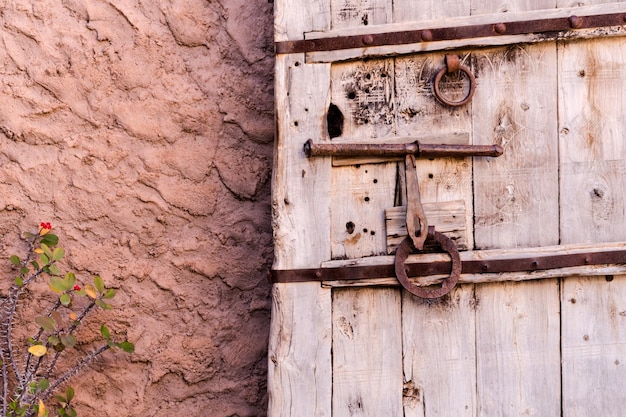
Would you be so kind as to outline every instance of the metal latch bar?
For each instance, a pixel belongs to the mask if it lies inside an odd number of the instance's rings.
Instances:
[[[624,25],[626,21],[626,12],[604,14],[525,20],[509,22],[479,24],[453,27],[431,28],[359,35],[352,35],[335,37],[275,42],[275,54],[305,53],[391,45],[402,45],[415,43],[458,40],[507,35],[520,35],[539,34],[553,32],[565,32],[582,29],[589,29]]]
[[[626,264],[626,250],[605,250],[605,251],[542,255],[514,258],[483,260],[474,259],[461,261],[461,274],[507,273],[528,272],[584,266]],[[395,277],[394,265],[390,263],[383,265],[363,265],[305,269],[271,270],[271,283],[279,283],[319,281],[352,281],[381,278]],[[407,275],[414,277],[423,277],[450,274],[450,262],[443,261],[441,262],[413,263],[406,263]]]

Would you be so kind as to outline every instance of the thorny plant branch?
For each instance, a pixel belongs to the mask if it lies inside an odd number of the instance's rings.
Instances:
[[[19,275],[7,294],[0,302],[0,371],[3,379],[2,390],[2,417],[48,417],[51,410],[44,402],[73,376],[93,362],[96,358],[109,349],[118,348],[130,353],[134,352],[134,345],[127,341],[118,343],[113,340],[107,327],[102,325],[100,330],[106,344],[88,354],[53,380],[49,380],[63,352],[74,348],[76,341],[74,334],[85,318],[97,307],[104,309],[113,308],[105,301],[115,297],[115,290],[106,288],[102,279],[96,275],[93,284],[75,285],[75,274],[67,273],[64,278],[55,263],[64,257],[64,249],[57,247],[58,237],[50,233],[52,226],[48,223],[41,223],[37,233],[24,233],[28,246],[28,255],[22,260],[15,255],[11,256],[11,263],[19,269]],[[27,287],[43,275],[50,275],[49,287],[59,295],[43,315],[34,320],[40,327],[35,336],[29,338],[29,347],[22,367],[17,363],[14,345],[13,327],[29,321],[23,319],[21,309],[18,314],[18,307]],[[75,391],[69,386],[64,395],[55,395],[59,403],[56,408],[59,417],[76,417],[77,413],[70,403]],[[83,298],[89,300],[78,316],[73,311],[73,300]],[[64,312],[72,319],[69,323],[63,319]],[[42,365],[47,362],[45,372],[41,372]]]

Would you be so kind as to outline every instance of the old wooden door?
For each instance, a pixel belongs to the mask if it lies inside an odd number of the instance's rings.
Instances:
[[[624,264],[614,255],[626,249],[626,33],[623,27],[626,3],[604,1],[526,0],[275,0],[277,136],[273,180],[273,218],[275,250],[272,321],[269,354],[269,416],[370,416],[623,416],[626,402],[626,280]],[[340,271],[392,265],[395,246],[402,235],[406,182],[404,160],[372,158],[306,157],[302,147],[309,139],[316,143],[396,143],[499,144],[505,149],[501,157],[416,159],[422,201],[429,223],[455,240],[464,262],[485,261],[485,271],[463,272],[459,284],[445,297],[426,301],[403,290],[392,273],[352,280]],[[451,53],[475,75],[475,94],[469,103],[454,107],[441,104],[433,95],[433,80]],[[442,86],[451,94],[465,94],[470,77],[445,76]],[[491,270],[489,261],[532,260],[530,270]],[[409,261],[417,263],[449,259],[444,253],[414,254]],[[580,262],[542,268],[543,255],[559,261],[572,254]],[[410,40],[399,41],[389,34],[406,33]],[[610,254],[608,258],[594,258],[593,253]]]

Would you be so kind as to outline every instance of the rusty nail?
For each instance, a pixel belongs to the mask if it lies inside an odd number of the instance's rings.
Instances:
[[[581,17],[575,16],[570,16],[568,20],[570,28],[577,29],[583,26],[583,20]]]
[[[316,270],[315,275],[317,278],[321,278],[322,276],[322,275],[321,271],[317,271]]]
[[[364,35],[362,39],[363,44],[367,45],[371,45],[374,41],[374,37],[371,35]]]
[[[494,31],[499,34],[505,34],[507,29],[507,28],[505,23],[498,23],[494,25]]]
[[[421,39],[424,41],[432,41],[433,39],[433,34],[431,30],[425,30],[421,32]]]

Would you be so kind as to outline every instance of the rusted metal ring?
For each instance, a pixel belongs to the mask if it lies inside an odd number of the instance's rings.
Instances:
[[[441,248],[449,254],[451,258],[451,268],[449,276],[443,280],[441,287],[437,288],[430,288],[419,286],[409,280],[405,266],[405,262],[413,247],[411,239],[407,237],[401,243],[396,251],[395,260],[395,273],[398,280],[405,289],[416,296],[429,299],[441,297],[451,291],[458,281],[460,276],[462,265],[459,253],[457,248],[453,241],[442,233],[435,231],[433,226],[429,226],[428,233],[428,239],[434,240],[440,244]]]
[[[434,95],[443,104],[453,107],[457,107],[468,103],[472,98],[474,94],[476,86],[476,82],[475,77],[467,66],[462,65],[458,62],[458,58],[448,63],[448,57],[446,57],[446,67],[442,68],[437,74],[434,80]],[[465,73],[469,80],[469,92],[461,101],[452,101],[445,98],[441,92],[439,85],[442,78],[445,74],[455,73],[459,71]]]

